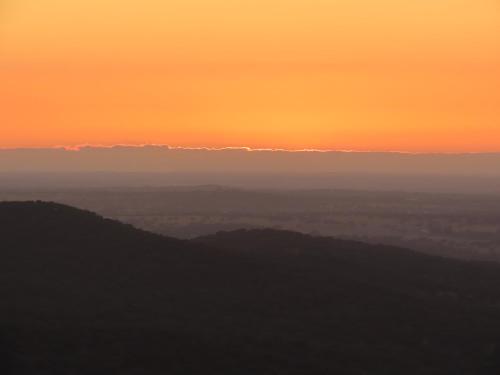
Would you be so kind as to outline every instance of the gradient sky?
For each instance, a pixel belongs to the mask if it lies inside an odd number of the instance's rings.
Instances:
[[[125,0],[0,0],[0,147],[42,147],[85,144],[168,144],[174,146],[246,146],[258,148],[386,150],[415,151],[500,151],[500,3],[496,0]]]

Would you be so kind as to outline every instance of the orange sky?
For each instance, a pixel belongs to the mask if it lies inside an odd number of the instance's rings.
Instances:
[[[500,151],[500,3],[495,0],[86,0],[0,0],[0,147],[38,147],[85,144],[168,144],[174,146],[239,146],[300,149],[305,148],[332,149],[422,151]]]

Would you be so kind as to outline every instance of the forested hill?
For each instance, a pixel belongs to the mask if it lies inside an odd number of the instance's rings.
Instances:
[[[91,213],[52,203],[27,202],[23,203],[0,203],[0,298],[0,369],[3,374],[215,374],[411,374],[497,374],[500,351],[500,268],[495,265],[461,262],[422,255],[409,250],[315,237],[273,230],[241,231],[221,233],[188,242],[154,235]]]

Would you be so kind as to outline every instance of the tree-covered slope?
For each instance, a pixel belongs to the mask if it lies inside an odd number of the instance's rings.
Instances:
[[[495,374],[500,330],[500,268],[494,265],[459,262],[417,254],[408,250],[270,230],[221,233],[189,242],[157,236],[77,209],[52,203],[28,202],[24,203],[0,203],[0,298],[0,368],[2,373],[21,374],[396,374]]]

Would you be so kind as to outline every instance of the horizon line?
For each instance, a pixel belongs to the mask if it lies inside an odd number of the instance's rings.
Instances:
[[[291,153],[356,153],[365,154],[369,153],[378,154],[394,154],[417,155],[475,155],[500,154],[500,151],[415,151],[393,150],[367,150],[345,149],[326,149],[306,148],[298,149],[276,148],[258,148],[246,146],[228,146],[222,147],[200,146],[172,146],[167,144],[141,143],[134,144],[120,143],[110,145],[100,144],[83,143],[76,145],[66,145],[27,147],[28,146],[14,147],[0,147],[0,151],[33,150],[62,150],[72,152],[80,152],[86,149],[117,149],[121,148],[140,149],[144,149],[149,147],[169,150],[192,151],[207,151],[211,152],[224,151],[264,152]]]

